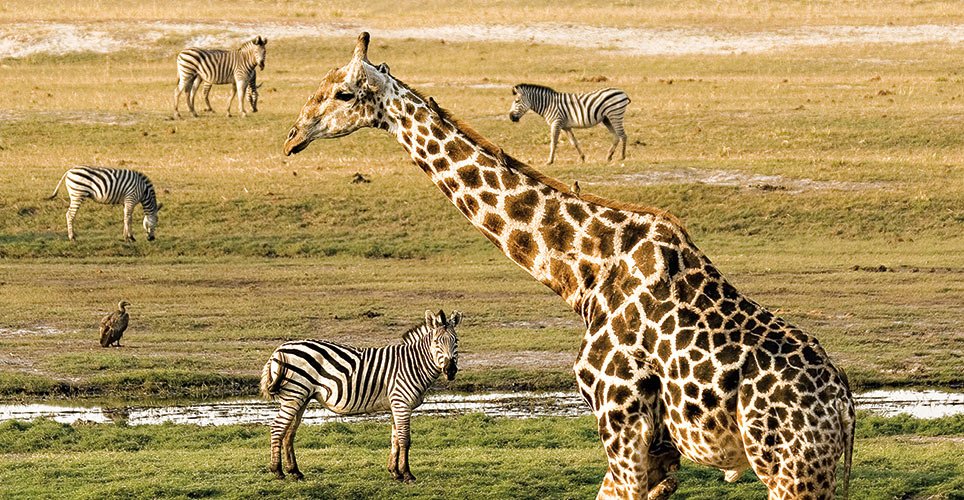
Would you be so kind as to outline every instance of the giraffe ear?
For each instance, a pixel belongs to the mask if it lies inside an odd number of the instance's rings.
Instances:
[[[377,70],[382,73],[388,75],[390,75],[390,69],[386,62],[385,64],[384,62],[377,66]]]

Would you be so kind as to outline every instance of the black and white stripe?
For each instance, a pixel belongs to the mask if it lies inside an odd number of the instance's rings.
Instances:
[[[126,241],[135,241],[131,227],[132,213],[135,206],[141,203],[144,213],[143,226],[147,232],[148,240],[154,240],[154,234],[158,221],[158,213],[160,206],[157,202],[154,186],[147,176],[134,170],[81,166],[70,169],[62,176],[50,198],[55,198],[61,184],[65,183],[70,202],[66,215],[68,235],[70,240],[76,240],[73,228],[73,220],[84,199],[91,198],[97,202],[105,204],[124,204],[124,233]]]
[[[560,130],[565,131],[584,162],[585,156],[581,151],[571,128],[587,128],[603,123],[613,135],[614,141],[606,160],[611,160],[617,146],[622,142],[622,159],[625,159],[626,142],[627,138],[623,125],[625,111],[631,100],[624,91],[612,87],[583,94],[560,93],[548,87],[530,84],[520,84],[513,87],[512,91],[515,96],[509,115],[512,121],[517,121],[530,109],[544,117],[550,127],[551,143],[548,164],[554,161],[555,150]]]
[[[253,112],[257,112],[259,96],[258,90],[260,86],[256,81],[256,72],[252,71],[247,91],[247,98]],[[210,112],[214,111],[209,99],[209,95],[213,84],[208,82],[203,82],[200,78],[196,78],[194,86],[194,96],[200,90],[203,96],[206,107],[206,111]],[[228,105],[230,108],[230,101]]]
[[[392,445],[388,468],[394,479],[402,481],[414,481],[408,465],[408,453],[410,442],[410,419],[412,410],[421,404],[427,390],[444,371],[451,381],[457,372],[458,342],[455,327],[461,322],[461,313],[455,312],[449,320],[441,310],[436,316],[426,310],[425,323],[406,332],[403,343],[379,348],[361,349],[324,340],[310,340],[287,342],[276,349],[262,370],[261,393],[266,398],[280,401],[281,407],[271,426],[271,471],[283,478],[281,450],[285,452],[285,470],[294,477],[302,478],[294,456],[293,440],[308,402],[313,399],[335,413],[347,415],[390,410],[393,418]]]
[[[194,81],[198,79],[204,84],[226,84],[233,83],[232,93],[228,101],[228,116],[230,116],[230,106],[236,94],[238,97],[239,113],[245,117],[244,99],[248,88],[255,88],[256,68],[264,69],[267,40],[259,36],[241,45],[239,49],[233,51],[192,47],[181,51],[177,57],[177,62],[179,79],[174,95],[174,103],[175,117],[181,117],[178,110],[179,98],[182,93],[187,93],[188,106],[193,116],[197,116],[194,105],[197,89]]]

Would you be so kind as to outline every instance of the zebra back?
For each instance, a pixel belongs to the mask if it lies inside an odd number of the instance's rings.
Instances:
[[[257,38],[247,41],[236,50],[211,49],[192,47],[185,49],[178,54],[177,60],[179,76],[183,80],[189,80],[197,76],[202,82],[214,84],[225,84],[240,81],[251,82],[256,67],[264,68],[266,39],[259,36]]]
[[[66,181],[68,193],[71,198],[88,196],[101,203],[116,204],[124,203],[126,199],[130,199],[136,204],[142,204],[145,214],[155,216],[159,208],[154,187],[149,178],[141,172],[127,169],[118,169],[84,166],[69,169],[61,179]]]
[[[583,94],[567,93],[560,93],[549,87],[535,84],[520,84],[513,87],[513,92],[517,96],[509,115],[516,121],[529,109],[544,117],[550,123],[557,121],[568,127],[590,127],[599,123],[605,118],[610,117],[612,121],[621,120],[626,108],[631,101],[624,91],[614,88],[606,88]]]

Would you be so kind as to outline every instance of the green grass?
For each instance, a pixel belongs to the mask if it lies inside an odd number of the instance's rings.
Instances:
[[[75,498],[122,497],[293,497],[366,498],[381,496],[412,498],[585,498],[593,496],[606,468],[592,417],[512,420],[473,415],[451,418],[418,417],[413,420],[412,468],[419,481],[414,485],[394,484],[384,469],[389,431],[387,422],[337,423],[301,427],[296,444],[300,467],[307,477],[305,482],[276,481],[267,473],[268,435],[266,426],[201,427],[184,425],[130,426],[119,424],[60,424],[50,421],[0,423],[0,482],[19,485],[12,497],[41,497],[53,495]],[[909,418],[886,419],[864,416],[860,419],[852,482],[854,497],[864,499],[911,498],[954,498],[964,485],[964,456],[960,447],[964,417],[950,417],[926,422]],[[722,473],[685,462],[680,474],[679,498],[762,498],[766,491],[750,472],[733,485],[722,482]]]

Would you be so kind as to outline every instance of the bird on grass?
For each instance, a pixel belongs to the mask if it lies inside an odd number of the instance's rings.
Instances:
[[[100,329],[100,343],[102,347],[108,347],[114,345],[121,348],[120,340],[129,323],[129,316],[125,306],[132,305],[124,299],[118,303],[118,310],[110,313],[101,320]]]

